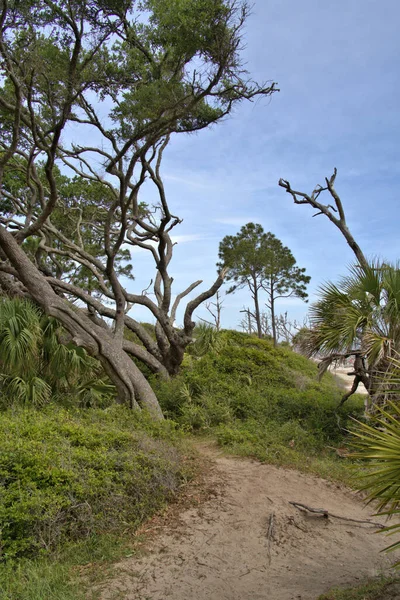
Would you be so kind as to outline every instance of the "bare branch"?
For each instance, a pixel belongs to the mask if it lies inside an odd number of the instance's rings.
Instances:
[[[178,294],[173,305],[171,312],[171,319],[172,323],[174,323],[176,319],[176,313],[181,300],[194,290],[197,287],[202,283],[202,279],[192,283],[192,284],[182,292]]]
[[[362,251],[349,230],[346,221],[343,206],[341,200],[334,187],[337,173],[337,169],[335,167],[333,174],[330,178],[326,178],[326,187],[316,186],[311,195],[292,189],[289,181],[282,179],[279,180],[279,186],[285,189],[292,197],[295,204],[308,204],[318,211],[313,217],[323,214],[337,227],[345,238],[348,244],[354,253],[361,267],[367,267],[368,263]],[[332,198],[335,200],[336,208],[331,205],[324,205],[317,200],[320,195],[323,191],[328,191]],[[338,212],[338,218],[334,213]]]
[[[192,320],[193,313],[196,309],[201,303],[215,295],[223,283],[225,278],[226,273],[227,269],[222,269],[213,285],[209,289],[198,296],[195,299],[188,303],[184,316],[184,328],[185,334],[189,336],[192,332],[194,328],[195,324]]]

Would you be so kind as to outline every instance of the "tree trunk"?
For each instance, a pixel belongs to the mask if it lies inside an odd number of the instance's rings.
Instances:
[[[117,389],[117,402],[121,404],[126,404],[133,409],[143,408],[149,412],[155,419],[162,419],[163,417],[161,409],[157,399],[150,385],[143,374],[126,352],[124,352],[112,338],[111,340],[104,343],[100,343],[96,357],[101,363],[106,373]],[[73,342],[79,341],[73,338]]]
[[[259,306],[258,293],[256,280],[254,283],[254,294],[253,294],[255,309],[255,315],[257,328],[257,332],[258,338],[262,339],[262,328],[260,311]]]
[[[398,391],[398,383],[391,383],[390,370],[390,361],[388,358],[384,358],[369,371],[369,386],[367,387],[369,394],[369,404],[367,408],[369,414],[373,414],[376,413],[378,408],[382,408],[388,401],[393,399],[393,393]]]
[[[275,321],[275,308],[274,304],[275,300],[274,295],[274,291],[272,283],[271,282],[270,295],[270,299],[271,321],[272,328],[273,342],[275,348],[277,344],[276,322]]]
[[[101,363],[105,371],[117,389],[119,403],[126,403],[133,408],[143,408],[149,411],[155,419],[162,419],[163,415],[157,399],[151,387],[144,376],[122,347],[122,341],[116,340],[110,331],[92,322],[88,316],[71,305],[68,301],[56,294],[45,278],[29,259],[13,237],[4,227],[0,225],[0,246],[4,253],[15,270],[15,274],[18,279],[25,287],[32,298],[43,310],[47,315],[55,317],[67,330],[75,344],[82,347],[92,356],[96,357]]]
[[[178,345],[176,342],[175,345],[171,346],[168,353],[164,358],[164,362],[166,369],[170,376],[174,376],[178,374],[180,370],[184,355],[185,351],[186,345]]]

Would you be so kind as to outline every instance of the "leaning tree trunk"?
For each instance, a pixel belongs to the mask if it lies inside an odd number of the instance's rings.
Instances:
[[[119,402],[128,404],[131,408],[143,408],[148,410],[155,419],[163,419],[162,411],[157,399],[151,387],[144,376],[122,347],[122,340],[116,339],[110,331],[92,322],[89,317],[80,310],[73,307],[68,301],[56,294],[44,276],[32,263],[13,237],[4,227],[0,225],[0,247],[11,265],[11,271],[15,276],[25,287],[31,297],[43,310],[47,315],[55,317],[69,333],[74,344],[83,348],[92,356],[96,357],[101,363],[105,371],[116,387]]]

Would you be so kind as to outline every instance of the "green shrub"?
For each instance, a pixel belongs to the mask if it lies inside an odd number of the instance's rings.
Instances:
[[[319,442],[341,440],[350,415],[361,415],[362,405],[359,400],[348,401],[338,412],[337,408],[342,392],[328,373],[320,383],[317,379],[317,365],[287,348],[274,347],[270,341],[257,339],[238,332],[221,332],[223,343],[218,344],[218,351],[211,351],[199,358],[187,361],[180,376],[169,382],[154,380],[154,386],[162,407],[168,416],[195,430],[204,430],[223,424],[252,420],[266,427],[269,422],[279,423],[296,422],[304,430],[310,432]]]
[[[343,392],[330,374],[326,374],[321,382],[318,381],[316,364],[286,347],[275,347],[269,340],[261,340],[241,333],[225,331],[219,334],[223,340],[215,348],[200,357],[191,356],[189,360],[185,360],[181,375],[170,382],[152,381],[164,412],[191,431],[215,435],[219,443],[229,450],[238,454],[254,456],[261,460],[288,465],[328,476],[350,479],[344,475],[345,467],[332,448],[343,443],[351,416],[361,417],[364,405],[360,397],[354,397],[338,410],[338,405]]]
[[[174,494],[187,473],[178,451],[168,442],[180,440],[181,435],[173,422],[153,423],[147,417],[120,407],[105,410],[72,411],[50,408],[43,412],[26,409],[3,413],[0,425],[0,537],[1,559],[51,553],[67,540],[78,540],[95,534],[107,532],[112,533],[127,527],[135,528]]]

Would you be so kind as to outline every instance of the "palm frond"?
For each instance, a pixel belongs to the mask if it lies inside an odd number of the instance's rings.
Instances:
[[[104,398],[114,394],[115,389],[104,377],[100,363],[86,353],[84,349],[59,342],[64,330],[55,319],[45,316],[30,300],[0,298],[0,387],[3,393],[3,398],[7,398],[9,403],[20,402],[41,406],[50,400],[52,395],[59,398],[68,391],[74,393],[78,403],[84,395],[91,396],[90,404],[104,402]]]

